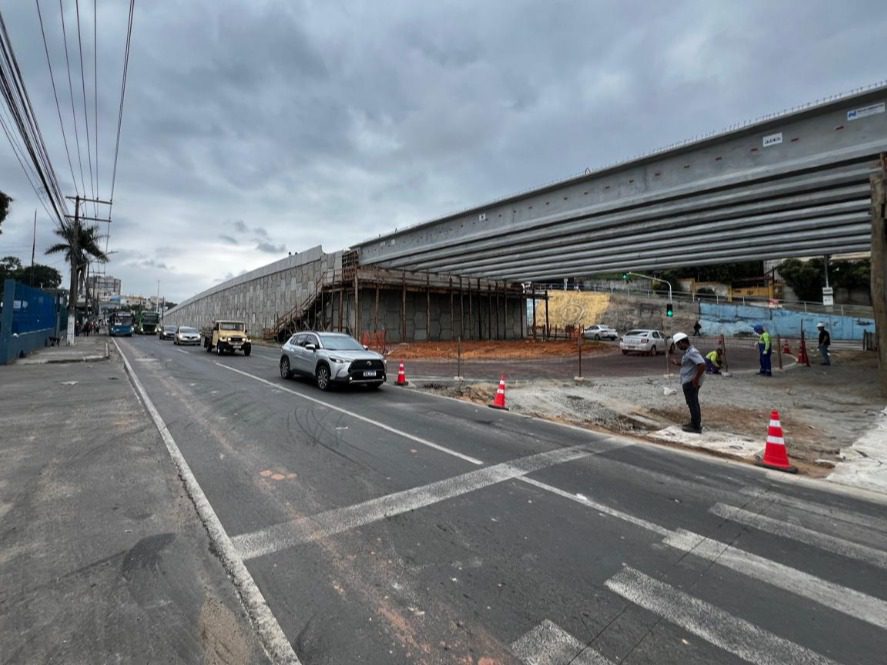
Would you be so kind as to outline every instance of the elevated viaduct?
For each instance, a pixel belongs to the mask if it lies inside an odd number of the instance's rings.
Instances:
[[[189,299],[170,313],[170,319],[202,322],[217,315],[243,317],[277,337],[301,326],[347,329],[355,333],[384,330],[390,340],[465,338],[509,338],[525,334],[521,284],[604,272],[641,271],[746,260],[873,251],[873,298],[881,335],[887,326],[884,309],[883,206],[876,183],[884,177],[887,148],[887,83],[863,90],[780,114],[528,192],[472,208],[367,241],[341,253],[325,254],[319,248],[273,263]]]

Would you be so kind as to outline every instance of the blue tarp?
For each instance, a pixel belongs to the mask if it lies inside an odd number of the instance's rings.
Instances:
[[[753,334],[752,328],[757,323],[762,324],[771,334],[786,337],[800,337],[802,328],[807,337],[816,334],[816,326],[820,322],[825,324],[833,340],[862,340],[864,332],[875,332],[875,319],[815,313],[809,313],[783,309],[737,304],[716,304],[702,302],[700,306],[700,321],[704,334],[734,336],[738,334]]]

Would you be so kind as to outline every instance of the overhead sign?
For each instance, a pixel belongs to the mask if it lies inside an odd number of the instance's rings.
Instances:
[[[864,107],[852,110],[847,112],[847,120],[851,121],[877,114],[884,113],[886,108],[884,102],[881,102]]]
[[[776,145],[783,143],[783,134],[781,132],[769,135],[763,137],[762,144],[764,148]]]
[[[834,306],[833,295],[833,287],[822,287],[823,299],[823,306]]]

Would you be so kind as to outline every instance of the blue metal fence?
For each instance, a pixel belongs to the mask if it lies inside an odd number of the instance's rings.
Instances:
[[[52,337],[58,337],[58,296],[23,284],[11,279],[6,279],[3,286],[2,305],[0,312],[0,365],[9,363],[35,349],[45,346]]]
[[[797,311],[780,308],[757,307],[748,305],[699,303],[699,317],[703,330],[708,334],[723,334],[730,336],[741,334],[752,335],[753,324],[762,323],[772,335],[778,334],[784,337],[799,337],[802,329],[807,336],[816,335],[816,324],[822,321],[830,332],[832,340],[862,340],[865,332],[874,332],[876,323],[873,318],[837,315],[833,313],[820,313]]]

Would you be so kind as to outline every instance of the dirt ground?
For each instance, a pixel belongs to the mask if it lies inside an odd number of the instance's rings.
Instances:
[[[778,410],[790,458],[803,474],[825,476],[843,457],[842,453],[874,425],[885,404],[878,387],[876,354],[849,349],[834,351],[832,366],[789,366],[783,371],[775,371],[773,377],[763,377],[751,371],[735,372],[727,376],[707,376],[700,393],[704,431],[701,436],[682,432],[679,426],[689,419],[677,376],[597,377],[590,381],[538,380],[506,388],[507,407],[517,412],[599,430],[630,434],[663,444],[699,448],[710,454],[733,457],[751,462],[764,450],[771,410]],[[530,342],[500,342],[464,344],[463,357],[469,352],[479,359],[485,351],[500,359],[505,354],[526,354],[512,357],[548,357],[575,354],[575,342]],[[442,385],[427,384],[418,387],[481,403],[491,403],[498,384],[492,383]],[[430,358],[436,345],[440,354],[452,352],[448,344],[406,345],[397,352],[400,357]]]
[[[473,360],[545,358],[574,357],[577,353],[577,340],[540,340],[527,339],[523,340],[489,341],[461,341],[462,359]],[[396,344],[387,348],[387,355],[400,359],[452,359],[457,357],[457,342],[444,341],[442,342],[417,342]],[[605,343],[582,340],[582,354],[609,353],[611,349]]]

